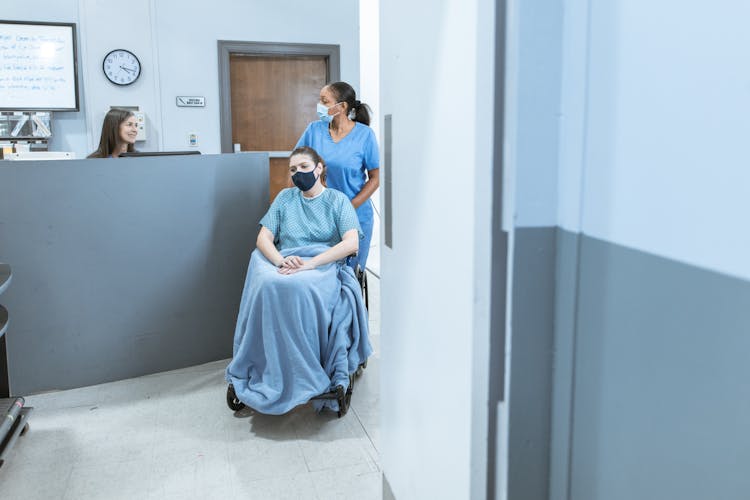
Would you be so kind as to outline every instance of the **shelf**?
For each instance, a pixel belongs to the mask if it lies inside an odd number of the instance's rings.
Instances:
[[[4,292],[9,285],[11,280],[12,274],[10,266],[8,264],[0,263],[0,294]]]
[[[12,401],[20,404],[20,409],[13,408],[8,410],[7,414],[0,415],[0,435],[0,467],[4,464],[7,453],[12,447],[19,435],[23,434],[29,428],[26,421],[29,409],[23,408],[24,398],[18,398]],[[0,398],[10,397],[10,389],[8,373],[7,352],[5,334],[8,328],[9,315],[6,308],[0,305]],[[0,262],[0,294],[6,290],[10,284],[12,275],[10,266]]]
[[[5,333],[7,329],[8,321],[8,313],[6,309],[1,305],[0,306],[0,337],[2,337]]]

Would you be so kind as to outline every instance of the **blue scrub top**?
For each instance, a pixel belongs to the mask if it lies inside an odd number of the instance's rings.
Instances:
[[[351,200],[359,193],[366,182],[366,170],[371,170],[379,168],[379,152],[377,143],[373,130],[368,126],[356,121],[354,128],[340,142],[336,143],[332,139],[328,129],[328,124],[321,121],[316,121],[309,124],[295,147],[307,146],[316,150],[326,163],[327,171],[327,186],[343,192]],[[369,201],[361,205],[357,212],[360,219],[373,217],[371,205]]]

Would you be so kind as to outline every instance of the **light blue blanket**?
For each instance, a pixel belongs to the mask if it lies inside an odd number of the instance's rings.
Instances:
[[[291,275],[284,275],[256,249],[251,256],[242,296],[234,338],[233,358],[226,370],[226,380],[233,384],[237,397],[249,407],[266,414],[282,414],[339,385],[348,388],[350,375],[373,352],[368,337],[368,319],[359,285],[350,266],[337,262]],[[317,245],[283,250],[282,255],[296,255],[306,258],[319,254],[328,247]],[[325,404],[335,410],[339,406],[333,401]]]

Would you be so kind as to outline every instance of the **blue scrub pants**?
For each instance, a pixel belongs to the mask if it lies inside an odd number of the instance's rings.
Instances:
[[[374,220],[374,213],[371,200],[369,200],[357,209],[357,214],[364,238],[359,241],[359,248],[357,257],[349,260],[349,263],[355,270],[358,263],[360,267],[364,272],[369,252],[372,236]]]

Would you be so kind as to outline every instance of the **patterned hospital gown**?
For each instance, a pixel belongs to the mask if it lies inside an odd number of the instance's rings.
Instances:
[[[347,196],[341,192],[331,188],[327,188],[315,198],[309,199],[304,197],[301,190],[295,187],[282,190],[277,196],[260,223],[274,234],[274,245],[279,250],[316,244],[322,244],[333,246],[340,242],[347,231],[357,228],[360,240],[362,235],[356,213]]]

